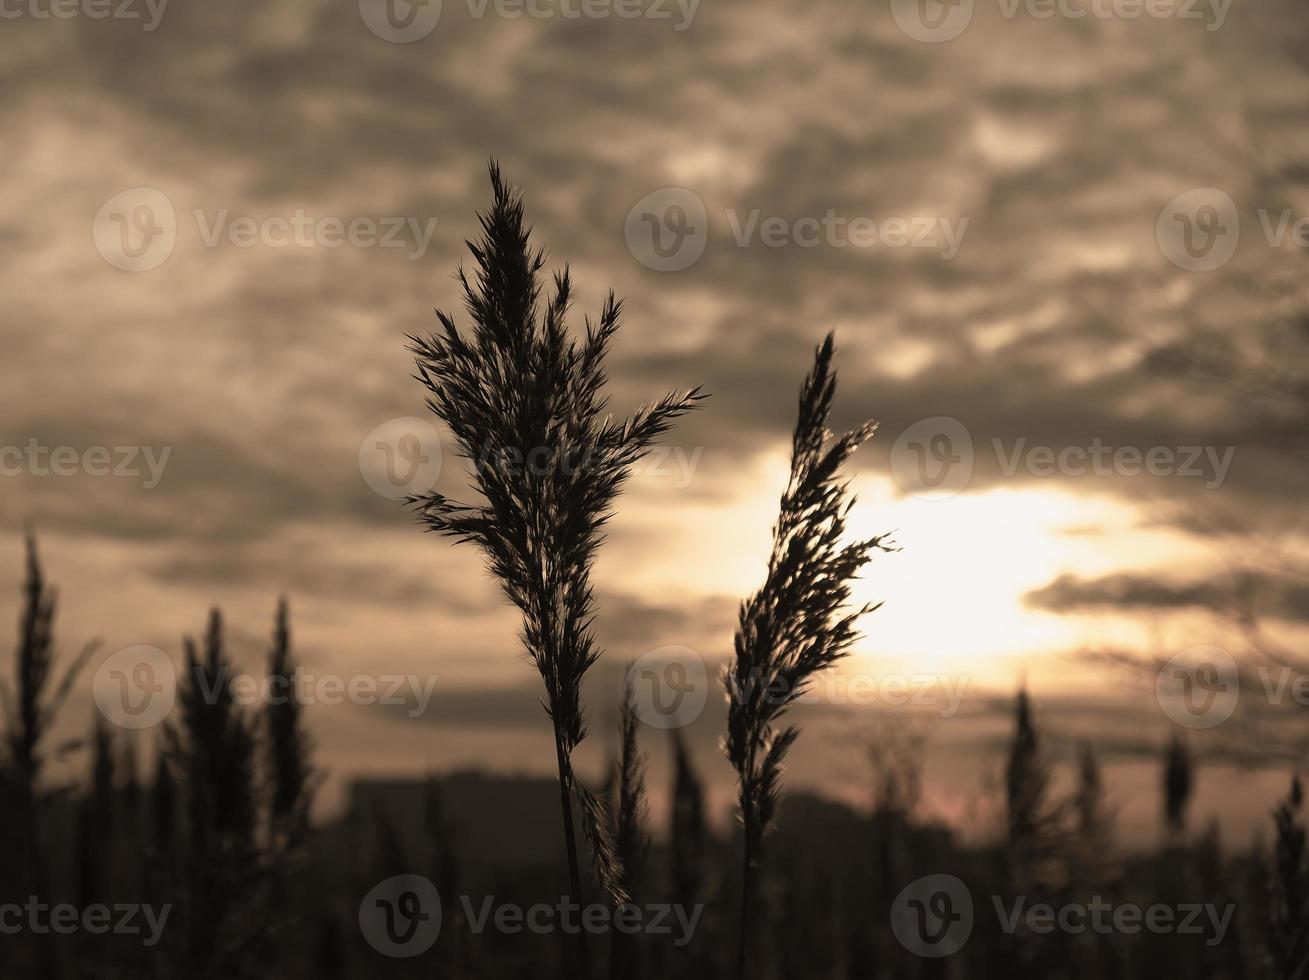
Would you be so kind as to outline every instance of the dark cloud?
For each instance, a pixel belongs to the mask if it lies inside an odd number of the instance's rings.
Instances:
[[[1062,613],[1105,611],[1124,614],[1163,612],[1194,609],[1210,612],[1223,612],[1234,615],[1248,610],[1276,619],[1292,622],[1309,622],[1309,582],[1300,576],[1274,578],[1266,575],[1249,575],[1189,582],[1132,574],[1118,574],[1089,580],[1065,574],[1042,588],[1028,593],[1025,599],[1032,607]]]

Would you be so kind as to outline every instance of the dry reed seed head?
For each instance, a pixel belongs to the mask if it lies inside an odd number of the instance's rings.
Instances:
[[[483,502],[464,505],[432,490],[407,497],[427,529],[481,546],[505,596],[523,612],[523,641],[546,686],[546,706],[562,748],[561,777],[576,794],[601,879],[616,897],[618,874],[600,803],[573,777],[569,755],[586,736],[581,694],[582,677],[600,655],[591,626],[594,602],[589,573],[604,526],[631,467],[701,396],[698,390],[670,394],[619,422],[606,415],[604,359],[621,316],[621,304],[610,294],[595,325],[588,320],[583,338],[570,337],[565,321],[573,290],[567,269],[554,277],[552,295],[542,304],[543,252],[531,249],[521,194],[509,187],[495,162],[491,163],[492,207],[479,217],[481,239],[468,243],[474,269],[460,269],[458,277],[472,330],[465,336],[447,314],[437,311],[441,330],[425,338],[409,337],[418,381],[428,390],[427,407],[447,425],[463,456],[474,461],[470,477]],[[571,464],[524,468],[501,465],[543,449]]]
[[[1177,736],[1173,736],[1167,749],[1163,777],[1164,787],[1165,821],[1169,828],[1175,831],[1180,831],[1185,828],[1187,810],[1192,788],[1192,761],[1190,752],[1185,743]]]
[[[783,760],[799,733],[793,726],[776,732],[773,725],[804,692],[814,675],[845,657],[856,637],[855,623],[871,606],[840,616],[850,597],[850,582],[876,550],[892,550],[883,536],[843,546],[845,519],[853,502],[846,483],[836,482],[843,463],[876,428],[871,422],[832,441],[827,425],[837,384],[833,370],[834,338],[830,333],[816,350],[814,365],[801,386],[789,481],[781,499],[765,584],[741,606],[734,646],[736,659],[726,675],[728,706],[726,752],[738,775],[741,815],[750,845],[759,843],[771,824],[778,800]]]
[[[1306,899],[1309,889],[1305,865],[1306,831],[1299,821],[1299,813],[1303,800],[1300,782],[1297,773],[1293,778],[1288,797],[1273,812],[1276,835],[1270,890],[1270,951],[1279,976],[1302,976],[1309,965],[1309,926],[1306,922]]]
[[[293,843],[307,824],[308,810],[313,792],[314,768],[309,758],[312,742],[301,721],[302,707],[295,693],[294,682],[298,669],[291,650],[290,614],[288,601],[283,596],[278,603],[269,658],[269,679],[278,684],[281,696],[271,700],[265,715],[267,734],[266,748],[273,784],[269,815],[275,830],[285,834],[288,842]]]
[[[638,745],[639,719],[637,709],[635,688],[631,678],[633,669],[629,665],[620,712],[619,732],[620,736],[620,758],[618,768],[618,794],[615,845],[618,858],[622,865],[624,885],[630,894],[638,882],[640,871],[648,844],[645,828],[647,821],[645,758]]]
[[[54,670],[53,626],[57,604],[56,593],[44,577],[34,532],[28,527],[24,531],[25,573],[22,586],[23,606],[19,618],[19,640],[16,658],[14,688],[0,678],[0,703],[6,723],[3,745],[9,764],[18,772],[25,799],[31,800],[43,761],[40,745],[72,691],[74,683],[99,646],[98,641],[89,642],[70,663],[53,690],[49,689]]]
[[[608,831],[608,817],[603,802],[573,776],[570,770],[569,775],[574,795],[578,802],[582,817],[581,823],[583,835],[591,849],[595,874],[598,881],[615,906],[621,906],[630,903],[630,896],[624,884],[623,868],[613,837]]]
[[[185,778],[193,824],[193,845],[198,855],[208,854],[211,846],[231,849],[243,856],[251,842],[255,814],[254,773],[255,738],[249,722],[234,698],[229,684],[230,666],[225,656],[221,614],[215,609],[210,611],[202,651],[191,637],[184,638],[187,666],[178,694],[179,717],[164,729],[169,753]]]

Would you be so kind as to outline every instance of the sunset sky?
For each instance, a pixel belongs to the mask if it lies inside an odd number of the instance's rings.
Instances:
[[[1285,0],[1195,9],[1196,18],[1040,17],[992,0],[975,0],[967,29],[939,44],[909,36],[885,3],[702,0],[692,18],[546,17],[507,17],[463,0],[446,0],[429,35],[401,44],[377,36],[354,1],[168,2],[154,31],[133,20],[15,18],[0,25],[0,270],[6,399],[0,446],[168,448],[161,477],[6,474],[0,505],[0,615],[17,615],[23,521],[32,522],[61,595],[59,638],[66,657],[92,635],[110,652],[150,644],[180,658],[181,635],[201,631],[210,604],[223,607],[241,664],[258,668],[279,593],[291,597],[296,643],[305,668],[322,673],[436,675],[435,700],[420,719],[380,706],[310,707],[310,723],[332,774],[327,804],[350,776],[467,766],[545,773],[554,762],[533,670],[522,661],[516,622],[473,549],[420,533],[409,514],[364,481],[359,451],[379,425],[425,413],[403,336],[435,327],[434,307],[466,323],[453,275],[488,197],[489,156],[524,190],[537,240],[580,286],[574,326],[613,288],[628,306],[610,363],[614,411],[696,384],[712,395],[631,479],[595,572],[604,658],[594,675],[585,770],[598,775],[610,738],[621,665],[661,646],[690,647],[713,673],[730,653],[736,606],[760,581],[786,465],[798,386],[825,331],[838,332],[837,426],[877,418],[881,431],[855,458],[853,531],[892,532],[902,551],[876,558],[856,597],[886,604],[870,617],[845,675],[949,678],[967,685],[958,714],[819,702],[800,711],[810,729],[793,759],[794,783],[862,801],[867,776],[857,742],[877,720],[909,713],[928,735],[928,805],[949,816],[980,804],[1000,767],[1010,694],[1025,679],[1056,736],[1094,738],[1115,771],[1124,820],[1146,835],[1157,821],[1152,754],[1169,732],[1148,678],[1105,667],[1095,653],[1164,657],[1198,643],[1245,649],[1227,606],[1234,575],[1254,566],[1274,579],[1260,591],[1263,627],[1292,648],[1306,637],[1306,568],[1303,247],[1267,231],[1283,210],[1309,216],[1308,31]],[[1166,208],[1193,188],[1216,188],[1233,200],[1242,233],[1230,261],[1202,272],[1178,265]],[[103,255],[103,210],[154,189],[172,208],[176,244],[154,269],[126,272]],[[703,255],[665,272],[633,240],[647,197],[669,188],[704,207]],[[1028,449],[1098,446],[1199,455],[1196,475],[1046,473]],[[272,241],[298,211],[316,220],[404,219],[398,247]],[[1200,787],[1199,811],[1242,825],[1265,816],[1269,775],[1225,771]],[[907,477],[946,418],[972,447],[948,494],[925,493]],[[1301,397],[1167,367],[1198,348],[1223,362],[1284,369]],[[730,771],[716,753],[721,697],[689,731],[721,803]],[[444,432],[438,487],[464,497],[462,466]],[[93,707],[84,683],[63,718],[69,733],[86,730]],[[939,247],[896,246],[896,219]],[[657,784],[666,770],[661,732],[649,732]],[[856,218],[881,236],[861,245],[848,240]],[[769,240],[767,218],[790,230]]]

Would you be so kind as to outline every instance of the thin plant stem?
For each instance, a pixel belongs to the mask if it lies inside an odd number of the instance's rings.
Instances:
[[[752,836],[748,831],[745,836],[742,878],[742,892],[736,973],[737,980],[745,980],[749,942],[754,880],[754,861],[755,857],[751,841]]]
[[[563,828],[572,900],[580,905],[582,901],[580,866],[569,784],[570,771],[561,735],[556,724],[555,738]],[[579,928],[573,954],[574,958],[573,975],[583,980],[589,975],[589,949],[585,930]]]

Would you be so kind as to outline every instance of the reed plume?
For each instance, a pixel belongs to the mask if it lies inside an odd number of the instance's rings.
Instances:
[[[1078,786],[1072,800],[1072,810],[1075,821],[1075,854],[1080,877],[1093,882],[1107,880],[1113,868],[1113,813],[1105,798],[1105,788],[1101,766],[1091,742],[1083,742],[1079,753]]]
[[[1008,822],[1008,841],[1011,848],[1028,856],[1039,848],[1046,816],[1051,775],[1043,757],[1040,734],[1036,724],[1029,694],[1025,687],[1017,693],[1014,715],[1014,735],[1005,771],[1006,807]]]
[[[1300,980],[1309,974],[1309,873],[1306,869],[1306,832],[1302,822],[1303,790],[1297,774],[1292,779],[1289,795],[1273,812],[1276,831],[1274,863],[1271,884],[1270,949],[1275,975],[1280,980]]]
[[[302,840],[307,829],[316,773],[310,759],[312,744],[304,726],[296,685],[298,667],[291,649],[288,601],[283,596],[278,603],[268,670],[270,689],[274,692],[265,715],[267,734],[266,746],[272,783],[268,814],[270,838],[278,846],[293,847]]]
[[[871,421],[831,442],[827,424],[836,388],[833,334],[829,334],[816,352],[814,367],[803,383],[793,438],[790,478],[782,499],[764,586],[741,606],[734,661],[727,670],[728,717],[725,750],[738,776],[740,817],[744,838],[743,881],[737,976],[744,978],[755,869],[763,839],[774,822],[784,758],[800,732],[795,726],[774,727],[806,689],[815,675],[845,657],[857,636],[855,621],[877,606],[848,609],[851,581],[877,550],[891,550],[884,535],[843,545],[847,514],[855,502],[838,473],[856,449],[876,431]]]
[[[689,908],[698,901],[704,881],[709,833],[705,813],[704,792],[702,782],[694,767],[680,729],[673,729],[671,735],[674,763],[674,778],[671,796],[670,837],[671,874],[674,903]]]
[[[1185,743],[1175,733],[1170,741],[1165,754],[1163,778],[1164,814],[1165,827],[1170,836],[1176,839],[1184,835],[1193,779],[1193,769],[1191,755]]]
[[[32,887],[44,887],[44,872],[37,814],[38,787],[44,762],[43,744],[80,673],[96,650],[97,641],[87,644],[52,688],[55,657],[53,632],[57,602],[55,592],[44,577],[34,536],[30,530],[25,533],[26,575],[23,586],[23,606],[19,620],[19,640],[16,652],[14,687],[0,679],[0,708],[4,715],[3,762],[17,795],[19,820],[28,845],[24,848],[24,874]]]
[[[1075,799],[1055,799],[1052,793],[1053,773],[1044,748],[1044,740],[1026,686],[1019,689],[1015,702],[1014,719],[1014,734],[1005,768],[1005,797],[1007,822],[1006,853],[1013,887],[1032,888],[1051,885],[1061,873],[1060,864],[1071,841],[1070,819],[1074,818]]]
[[[190,636],[185,639],[186,667],[178,692],[179,719],[165,730],[171,754],[185,776],[193,854],[199,860],[209,860],[216,849],[243,852],[251,847],[255,814],[253,779],[255,737],[242,708],[236,703],[231,686],[232,670],[225,651],[221,613],[215,608],[210,613],[202,654]]]
[[[639,748],[637,734],[639,725],[634,688],[629,675],[620,709],[619,727],[621,750],[618,768],[618,805],[615,820],[615,850],[622,864],[626,890],[632,892],[638,883],[648,844],[646,829],[648,818],[646,795],[645,759]]]
[[[67,699],[78,676],[94,652],[95,644],[88,644],[70,664],[57,684],[50,690],[54,667],[54,645],[53,630],[56,608],[56,594],[44,577],[34,536],[30,531],[25,535],[26,557],[26,576],[23,587],[24,606],[20,615],[15,684],[12,689],[6,681],[0,679],[0,704],[6,719],[5,747],[8,765],[16,774],[25,793],[32,799],[44,760],[41,746],[59,711]]]
[[[156,774],[150,794],[151,828],[152,845],[156,854],[162,859],[166,860],[172,856],[175,839],[176,809],[176,786],[166,752],[159,752],[157,759]]]
[[[424,829],[429,848],[430,864],[430,880],[434,882],[440,895],[462,895],[463,866],[457,840],[457,831],[448,814],[442,782],[430,775],[424,783],[423,800]],[[449,928],[443,928],[440,940],[449,974],[453,976],[462,975],[469,957],[466,921],[461,908],[456,907],[448,913],[451,917]]]
[[[646,794],[645,759],[639,748],[637,737],[639,724],[634,687],[629,669],[625,685],[619,720],[620,756],[617,768],[617,805],[614,820],[615,853],[621,865],[623,891],[631,898],[635,897],[640,886],[643,866],[649,843],[646,828],[648,821]],[[634,937],[616,931],[611,940],[611,977],[615,980],[630,980],[639,974],[639,959],[636,955]]]
[[[77,892],[84,908],[101,900],[106,876],[106,866],[113,847],[115,825],[115,775],[114,742],[112,733],[102,717],[96,714],[90,738],[91,756],[89,793],[78,801],[76,842],[77,862]]]
[[[1085,840],[1099,840],[1104,829],[1103,779],[1099,762],[1092,745],[1084,741],[1079,751],[1079,782],[1074,804],[1079,835]]]
[[[141,786],[139,780],[139,761],[138,744],[135,738],[129,737],[124,739],[119,760],[117,764],[123,775],[123,806],[130,818],[136,817],[141,798]]]
[[[606,413],[604,360],[620,321],[621,305],[610,292],[596,324],[587,319],[584,339],[571,339],[565,323],[573,288],[567,268],[555,275],[552,294],[543,301],[541,277],[545,253],[530,247],[521,194],[508,186],[494,161],[489,168],[494,202],[480,218],[482,238],[468,245],[477,271],[457,273],[473,328],[466,338],[447,314],[437,311],[442,330],[426,338],[409,337],[430,410],[447,425],[463,456],[473,461],[471,480],[484,502],[461,504],[432,489],[408,496],[427,529],[480,546],[504,594],[522,612],[522,643],[545,684],[544,706],[553,725],[572,896],[580,900],[581,885],[570,795],[578,801],[582,831],[592,847],[598,879],[617,905],[626,899],[602,804],[574,775],[571,756],[586,734],[581,691],[583,677],[600,655],[592,627],[595,606],[590,571],[613,503],[634,463],[701,397],[698,389],[668,395],[619,422]]]
[[[257,857],[254,845],[256,806],[254,787],[255,741],[253,727],[232,691],[232,668],[225,649],[221,613],[212,609],[201,650],[191,637],[185,639],[186,667],[178,686],[176,717],[164,731],[171,763],[175,765],[184,785],[186,822],[189,828],[189,852],[183,866],[188,888],[187,956],[198,975],[236,979],[240,948],[245,941],[247,920],[255,918],[258,898],[251,885]]]

